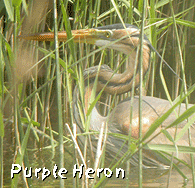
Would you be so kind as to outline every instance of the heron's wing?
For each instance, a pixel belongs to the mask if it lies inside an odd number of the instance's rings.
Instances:
[[[130,125],[132,126],[131,127],[132,135],[134,138],[138,138],[139,126],[139,97],[135,96],[132,102],[132,99],[128,99],[123,101],[116,106],[113,110],[109,118],[109,123],[111,132],[116,132],[117,129],[119,133],[120,132],[123,133],[128,134],[129,126]],[[168,100],[161,99],[153,97],[145,96],[143,96],[142,107],[142,115],[143,133],[145,133],[151,125],[155,121],[169,110],[172,106]],[[163,123],[160,128],[160,129],[164,128],[169,125],[178,118],[179,115],[186,111],[186,104],[182,104],[176,108]],[[182,128],[188,122],[185,120],[179,124],[178,125],[179,128]],[[130,124],[130,119],[131,110],[132,108],[132,120],[131,124]],[[192,106],[191,103],[188,107],[188,108]]]
[[[131,124],[131,134],[135,139],[139,139],[139,97],[134,97],[132,102],[132,99],[128,99],[121,102],[116,107],[112,112],[109,118],[109,132],[116,132],[124,134],[129,134],[129,127]],[[153,97],[143,96],[142,107],[142,114],[143,136],[152,124],[160,117],[169,110],[172,106],[169,101]],[[148,143],[153,144],[169,144],[174,145],[162,132],[156,138],[154,136],[177,119],[179,115],[186,111],[186,105],[184,104],[179,105],[162,124],[146,141],[152,140]],[[168,129],[167,130],[174,140],[175,131],[180,132],[185,125],[187,124],[187,120],[185,120],[178,124],[176,130],[176,126]],[[176,144],[178,145],[189,146],[188,135],[188,130]],[[151,159],[154,158],[154,162],[157,158],[158,159],[156,162],[163,160],[159,155],[151,151],[146,151],[144,156],[147,158],[147,156],[151,156]],[[191,125],[192,142],[192,146],[195,146],[195,130],[193,125]],[[184,160],[188,162],[190,159],[188,154],[179,153],[179,158]],[[132,122],[130,125],[130,120],[131,104],[132,106]],[[114,145],[120,145],[118,142],[113,140]],[[189,108],[193,105],[188,105]]]

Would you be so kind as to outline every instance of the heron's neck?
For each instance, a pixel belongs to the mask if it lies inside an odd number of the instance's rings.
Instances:
[[[86,74],[85,79],[87,80],[86,83],[92,83],[97,75],[98,74],[97,92],[104,88],[104,91],[112,95],[125,93],[131,90],[133,86],[133,78],[135,78],[135,86],[136,88],[139,84],[139,66],[137,66],[136,72],[133,70],[135,70],[136,66],[135,67],[136,61],[136,50],[130,52],[128,59],[128,65],[126,71],[120,74],[116,73],[114,73],[112,69],[105,65],[102,65],[98,73],[98,66],[90,68],[84,73]],[[150,50],[149,48],[146,44],[143,49],[143,74],[145,75],[149,67],[150,55]],[[134,76],[134,71],[135,73],[135,75]]]
[[[95,105],[95,106],[92,110],[90,114],[91,117],[89,117],[90,119],[90,129],[93,130],[99,131],[100,128],[102,123],[106,123],[106,117],[102,116],[99,112],[97,108],[97,105]],[[86,115],[89,108],[91,100],[92,94],[93,84],[89,84],[86,88],[85,86],[85,96],[84,94],[85,108],[84,110],[85,112]]]
[[[100,129],[103,123],[106,123],[107,119],[106,117],[102,116],[99,112],[97,108],[97,106],[95,106],[92,110],[90,120],[90,129],[93,130],[100,131]]]

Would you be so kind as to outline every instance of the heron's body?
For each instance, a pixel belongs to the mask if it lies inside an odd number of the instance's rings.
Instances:
[[[128,66],[125,72],[120,74],[116,73],[106,65],[102,65],[99,70],[98,66],[94,67],[91,67],[84,72],[84,83],[85,85],[84,100],[83,104],[81,101],[78,87],[75,88],[73,100],[74,119],[81,131],[85,130],[83,123],[80,116],[82,112],[86,115],[89,106],[92,91],[95,79],[98,78],[96,89],[96,96],[102,89],[107,93],[112,95],[125,93],[131,90],[133,86],[133,80],[135,80],[134,86],[137,87],[139,84],[139,68],[136,64],[137,53],[137,49],[139,45],[139,32],[138,28],[127,23],[125,27],[121,24],[115,24],[113,25],[100,27],[93,29],[71,31],[75,42],[84,42],[121,51],[128,56]],[[139,97],[133,97],[135,98],[122,101],[105,117],[100,114],[96,105],[91,112],[90,129],[92,130],[99,131],[103,123],[108,125],[108,132],[113,133],[129,134],[129,127],[131,130],[131,134],[133,138],[138,139],[139,131],[139,104]],[[143,96],[142,103],[143,136],[147,131],[153,122],[154,122],[171,108],[171,105],[169,101],[152,97]],[[123,146],[122,150],[119,149],[122,147],[124,140],[115,137],[109,134],[107,141],[107,145],[106,149],[111,156],[115,156],[117,152],[120,150],[120,156],[121,156],[129,149],[127,144]],[[153,152],[148,150],[144,150],[144,162],[145,166],[165,166],[168,164],[162,158]],[[147,141],[155,134],[159,132],[167,126],[177,119],[177,113],[182,113],[187,109],[184,103],[176,109],[176,113],[174,112],[166,119],[150,138],[145,141]],[[143,55],[143,73],[145,74],[149,67],[151,45],[146,36],[144,36]],[[22,37],[31,40],[40,40],[42,41],[47,40],[51,41],[55,36],[51,33],[42,33],[44,34],[39,34],[24,36]],[[163,133],[161,133],[149,142],[153,144],[172,144]],[[178,125],[167,130],[174,140],[175,133],[181,130],[187,122],[185,119],[183,122]],[[189,146],[187,130],[184,135],[176,144]],[[192,146],[195,147],[195,130],[192,124],[191,128],[192,136]],[[186,154],[179,153],[179,158],[186,161],[190,161],[190,157]],[[58,37],[60,41],[65,41],[67,37],[65,32],[60,32]],[[130,124],[130,109],[133,109],[132,122]],[[133,157],[132,163],[136,164],[137,157]],[[98,138],[94,136],[95,141]],[[191,107],[192,105],[187,106]]]
[[[157,98],[148,96],[142,96],[142,114],[143,132],[143,136],[154,122],[160,117],[166,113],[172,106],[169,101],[162,99]],[[130,112],[131,100],[125,100],[117,105],[115,109],[112,111],[108,125],[114,125],[121,133],[126,134],[129,132],[130,118]],[[152,135],[148,138],[149,144],[168,144],[173,145],[173,143],[162,133],[159,132],[164,129],[173,123],[178,117],[186,111],[186,104],[183,103],[174,110],[170,115]],[[131,129],[131,134],[133,138],[138,139],[139,137],[139,97],[135,96],[132,103],[133,111]],[[182,129],[187,123],[187,119],[177,124],[177,131],[176,126],[166,129],[174,139],[174,135],[179,133]],[[183,146],[189,146],[189,141],[188,132],[186,131],[182,138],[178,140],[175,144]],[[184,160],[190,164],[190,159],[189,154],[179,153],[178,158]],[[193,145],[195,147],[195,129],[192,125],[191,130],[191,134]],[[160,133],[158,136],[151,140],[150,140],[154,135]],[[191,103],[188,107],[189,108],[193,106]]]

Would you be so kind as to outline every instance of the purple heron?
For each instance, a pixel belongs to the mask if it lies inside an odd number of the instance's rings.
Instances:
[[[131,91],[133,84],[136,88],[139,84],[139,67],[135,65],[138,47],[140,42],[139,37],[140,36],[139,29],[135,26],[128,24],[115,24],[91,29],[72,30],[73,40],[77,42],[89,43],[123,52],[124,54],[128,55],[128,68],[122,73],[115,73],[109,66],[105,65],[90,67],[84,71],[85,92],[84,93],[84,107],[83,112],[86,115],[90,98],[96,77],[97,78],[96,95],[103,89],[106,93],[113,95],[122,94]],[[118,104],[107,117],[101,115],[96,104],[91,113],[90,130],[99,131],[102,124],[103,123],[107,124],[108,132],[113,133],[120,133],[128,135],[131,128],[131,136],[136,139],[138,139],[139,131],[139,121],[138,117],[139,111],[139,97],[136,96],[132,99],[126,99]],[[176,121],[179,113],[181,114],[186,111],[186,104],[182,104],[177,107],[155,131],[148,139],[150,144],[169,144],[174,145],[189,146],[188,134],[187,130],[180,139],[176,143],[172,142],[168,135],[174,140],[174,135],[184,129],[185,125],[187,124],[187,120],[180,121],[177,125],[166,130],[168,134],[163,134],[163,130],[165,130],[167,126]],[[147,96],[143,96],[142,101],[143,104],[142,109],[143,135],[145,135],[155,121],[164,114],[172,107],[171,103],[167,100]],[[110,154],[108,155],[115,157],[116,155],[122,156],[128,149],[128,144],[123,144],[125,140],[109,135],[107,139],[106,151]],[[160,167],[165,168],[170,163],[161,156],[155,152],[150,150],[144,149],[143,167]],[[75,87],[73,101],[74,119],[81,132],[85,129],[82,122],[80,115],[82,111],[79,105],[81,102],[78,86]],[[146,36],[144,36],[143,47],[143,72],[145,75],[149,68],[150,57],[150,53],[153,48]],[[21,37],[28,40],[49,41],[54,40],[54,33],[39,33],[30,35],[23,36]],[[195,129],[193,123],[189,126],[191,129],[192,144],[190,148],[194,151],[195,141]],[[178,158],[189,163],[190,159],[189,154],[179,152]],[[67,41],[67,36],[66,32],[58,32],[58,41]],[[132,164],[136,165],[138,159],[136,153],[130,160]],[[132,118],[130,122],[130,114],[132,108]],[[150,140],[155,133],[157,136]],[[188,108],[192,107],[194,105],[188,105]],[[119,148],[123,145],[122,149]]]

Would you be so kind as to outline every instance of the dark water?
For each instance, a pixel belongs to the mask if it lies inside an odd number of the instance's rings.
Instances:
[[[31,180],[34,187],[59,187],[59,182],[60,178],[57,173],[58,178],[55,180],[53,173],[54,166],[58,166],[57,172],[59,172],[59,162],[58,147],[55,147],[56,151],[53,153],[51,148],[36,149],[28,150],[29,163],[32,168],[32,178],[28,178]],[[143,169],[143,187],[166,187],[168,179],[168,170],[152,169]],[[121,173],[118,179],[115,176],[115,172],[113,169],[113,177],[105,179],[109,180],[105,185],[105,187],[123,187],[127,185],[130,187],[138,187],[138,177],[139,173],[137,168],[132,168],[129,177],[126,170],[126,165],[121,166],[125,172],[125,178],[123,179]],[[64,167],[68,171],[65,175],[64,173],[62,177],[66,177],[65,182],[66,187],[72,187],[76,180],[73,176],[74,163],[71,150],[74,148],[67,144],[66,149],[64,161],[65,165]],[[14,155],[13,144],[11,147],[7,142],[4,154],[4,185],[10,188],[11,178],[11,171]],[[177,171],[172,169],[170,182],[169,187],[173,188],[174,187],[192,187],[192,176],[190,170],[182,167],[182,170],[189,179],[188,183],[180,176]],[[50,176],[46,177],[44,181],[42,179],[42,173],[44,167],[51,172]],[[42,168],[42,171],[38,175],[39,178],[35,177],[35,168]],[[21,175],[18,187],[26,187],[22,179]],[[29,148],[35,148],[35,142],[29,141]],[[77,180],[81,186],[85,174],[83,174],[82,178]],[[80,175],[77,173],[77,177]],[[89,182],[93,182],[90,179]],[[99,178],[96,179],[99,180]]]

